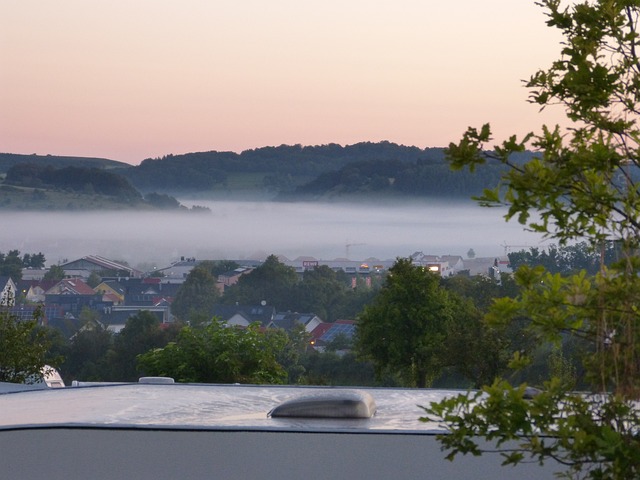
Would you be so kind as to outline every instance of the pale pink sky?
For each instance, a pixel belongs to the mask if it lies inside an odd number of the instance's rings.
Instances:
[[[545,25],[543,14],[532,0],[458,0],[452,3],[433,0],[127,0],[66,0],[59,2],[24,0],[1,0],[0,5],[0,152],[104,157],[136,164],[145,158],[196,151],[221,150],[240,151],[264,146],[297,143],[308,145],[385,140],[418,147],[443,146],[458,139],[467,126],[491,122],[498,137],[539,129],[541,124],[561,121],[561,110],[539,114],[537,107],[526,103],[527,91],[520,82],[558,57],[560,37]]]

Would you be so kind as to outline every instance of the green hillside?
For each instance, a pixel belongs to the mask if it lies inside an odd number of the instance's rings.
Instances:
[[[363,199],[369,196],[459,198],[467,199],[498,183],[503,166],[496,164],[477,173],[451,171],[444,157],[444,149],[404,146],[389,142],[364,142],[345,146],[334,144],[313,146],[285,145],[247,150],[240,153],[214,151],[189,153],[144,160],[138,167],[106,159],[28,155],[0,154],[0,174],[7,177],[5,183],[24,187],[45,188],[77,194],[93,194],[127,198],[134,204],[138,197],[154,193],[196,199],[230,198],[234,199],[295,200]],[[531,152],[523,152],[521,161],[531,157]]]
[[[35,155],[37,154],[28,155],[8,153],[0,153],[0,173],[5,173],[12,167],[19,164],[30,164],[40,166],[51,166],[55,168],[60,168],[72,166],[80,167],[108,169],[115,168],[126,168],[131,166],[125,163],[107,159],[88,157],[79,157],[46,155]]]
[[[48,165],[36,165],[27,163],[11,166],[4,175],[4,180],[0,187],[0,209],[11,210],[85,210],[142,209],[187,210],[175,198],[164,193],[150,192],[143,196],[127,179],[113,171],[94,167],[69,166],[58,168]],[[196,211],[204,211],[203,207],[197,207]]]
[[[113,196],[66,191],[50,188],[21,187],[4,184],[0,184],[0,210],[45,210],[112,210],[135,209],[150,209],[154,208],[140,197],[136,200],[118,198]]]
[[[290,193],[323,174],[336,171],[352,163],[374,160],[392,160],[413,164],[420,159],[443,160],[443,150],[438,148],[430,149],[399,145],[389,142],[364,142],[345,146],[333,144],[315,146],[285,145],[247,150],[241,153],[213,151],[164,156],[160,158],[144,160],[140,165],[121,171],[139,191],[162,191],[178,195],[193,194],[216,196],[237,192],[261,194],[272,198],[279,194]]]

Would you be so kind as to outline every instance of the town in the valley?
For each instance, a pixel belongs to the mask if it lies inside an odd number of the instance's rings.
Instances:
[[[257,325],[260,331],[283,331],[290,335],[297,332],[304,355],[331,353],[333,361],[356,364],[352,350],[358,315],[375,297],[396,260],[380,260],[373,258],[359,261],[342,258],[327,261],[309,257],[300,257],[293,260],[272,255],[250,260],[207,260],[184,256],[163,266],[155,266],[149,271],[142,271],[122,262],[95,255],[89,255],[45,268],[37,262],[28,262],[38,257],[27,254],[25,265],[36,264],[13,271],[20,274],[0,276],[1,308],[17,321],[30,321],[34,318],[67,345],[62,350],[61,374],[68,380],[135,380],[136,371],[131,364],[124,370],[105,366],[116,355],[107,353],[132,319],[151,318],[165,335],[162,339],[128,354],[131,362],[146,349],[160,348],[177,337],[172,333],[186,325],[199,326],[215,321],[227,327],[246,328]],[[489,279],[491,284],[499,283],[502,274],[510,272],[508,257],[476,258],[471,250],[471,259],[453,255],[428,255],[418,251],[409,257],[410,263],[445,279],[459,277]],[[329,370],[328,366],[306,365],[303,370],[306,374],[291,372],[286,382],[339,383],[376,383],[371,365],[361,362],[362,370],[351,377],[324,371],[315,375],[310,374],[314,368]],[[207,267],[213,275],[195,278],[202,267]],[[87,350],[79,345],[83,342],[99,342]],[[189,292],[195,288],[209,293],[199,296]],[[14,251],[2,258],[18,257],[19,252]]]

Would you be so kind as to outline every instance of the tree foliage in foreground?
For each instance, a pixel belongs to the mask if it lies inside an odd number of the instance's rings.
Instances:
[[[458,388],[468,386],[480,386],[509,371],[509,360],[514,351],[531,351],[534,346],[530,337],[518,331],[519,326],[488,326],[482,320],[482,314],[492,299],[501,293],[515,295],[515,285],[506,277],[501,285],[493,280],[482,277],[457,276],[444,280],[439,275],[412,264],[409,259],[398,259],[390,270],[383,287],[358,317],[356,348],[361,358],[372,362],[378,380],[385,384],[400,385],[415,387],[454,385]]]
[[[27,380],[39,377],[48,361],[54,368],[57,360],[47,357],[51,341],[47,334],[46,330],[38,325],[39,313],[35,315],[34,319],[27,321],[22,321],[11,315],[3,309],[0,313],[0,382],[23,383]]]
[[[556,375],[542,385],[542,391],[531,399],[525,398],[526,385],[513,387],[501,379],[477,392],[472,392],[425,407],[428,419],[443,421],[450,433],[439,437],[453,459],[458,453],[483,454],[473,438],[484,437],[503,452],[505,464],[514,464],[530,459],[541,462],[554,461],[566,478],[627,479],[640,477],[640,420],[637,401],[640,397],[640,244],[640,189],[638,173],[640,165],[640,130],[638,123],[640,88],[640,38],[637,31],[640,14],[640,3],[636,0],[598,0],[574,2],[539,0],[548,17],[547,25],[561,30],[564,36],[562,55],[549,69],[536,72],[528,82],[532,101],[543,107],[559,103],[564,107],[569,120],[576,122],[570,131],[543,127],[541,135],[528,135],[521,141],[513,137],[487,152],[485,146],[491,139],[491,127],[470,128],[459,143],[449,145],[448,154],[453,168],[475,168],[490,162],[499,162],[509,169],[495,189],[486,191],[478,200],[485,205],[508,205],[507,216],[565,245],[574,241],[583,241],[596,250],[609,243],[615,244],[618,260],[607,265],[603,262],[597,275],[588,275],[585,270],[569,275],[552,274],[543,267],[521,266],[515,277],[522,290],[518,297],[498,300],[486,320],[495,325],[506,324],[524,316],[530,319],[529,331],[541,342],[559,343],[566,334],[580,339],[590,346],[583,360],[584,378],[590,387],[587,393],[573,393],[570,384]],[[532,145],[539,153],[535,158],[523,164],[511,161],[512,155]],[[525,366],[530,359],[515,355],[511,366]]]
[[[138,355],[153,349],[163,347],[173,340],[177,334],[175,324],[170,328],[162,328],[160,320],[150,311],[143,310],[128,319],[125,326],[114,338],[113,345],[107,353],[106,359],[109,370],[109,376],[106,380],[115,381],[138,381],[139,373],[136,367],[136,359]],[[100,333],[96,329],[96,334]]]
[[[378,377],[389,375],[397,375],[405,385],[421,387],[429,386],[440,374],[443,368],[447,364],[446,353],[442,347],[446,340],[448,329],[456,322],[462,321],[470,312],[469,304],[453,296],[440,285],[440,276],[421,267],[413,266],[410,259],[398,259],[390,269],[385,284],[375,298],[372,304],[366,306],[358,319],[357,338],[357,345],[362,357],[373,361]]]
[[[262,332],[258,323],[252,324],[246,328],[231,327],[214,320],[205,327],[183,327],[176,341],[162,348],[155,349],[138,356],[138,368],[146,374],[168,376],[180,382],[281,384],[286,380],[286,371],[277,361],[278,354],[285,348],[288,339],[286,333],[280,330]]]

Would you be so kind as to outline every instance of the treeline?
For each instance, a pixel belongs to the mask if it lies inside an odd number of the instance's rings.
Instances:
[[[280,199],[291,199],[308,198],[324,199],[345,196],[359,196],[377,194],[384,194],[394,196],[439,197],[452,197],[467,198],[478,195],[489,185],[496,184],[504,170],[503,166],[497,164],[489,166],[478,173],[462,173],[452,171],[444,161],[424,159],[420,159],[413,163],[408,163],[395,160],[370,160],[354,163],[335,171],[322,174],[312,181],[296,188],[293,192],[281,195]]]
[[[240,175],[254,175],[253,183],[247,187],[276,194],[279,200],[312,199],[323,199],[350,195],[387,194],[395,196],[468,197],[482,193],[483,189],[498,182],[505,166],[496,163],[479,172],[453,172],[445,160],[444,149],[403,146],[388,142],[365,142],[346,146],[331,144],[316,146],[286,145],[248,150],[238,154],[231,152],[206,152],[172,155],[143,161],[139,166],[121,171],[135,186],[143,191],[152,189],[176,192],[197,191],[233,190],[232,180]],[[530,151],[518,155],[525,159],[531,156]]]
[[[342,271],[337,272],[326,266],[321,266],[305,271],[301,278],[293,268],[281,263],[276,256],[270,255],[264,263],[249,273],[241,276],[236,284],[228,286],[222,295],[216,286],[216,277],[220,272],[220,262],[203,261],[191,271],[178,291],[171,307],[171,312],[182,322],[196,324],[209,321],[215,305],[259,305],[264,302],[280,311],[303,312],[313,312],[325,321],[333,322],[338,319],[353,318],[374,296],[382,281],[382,277],[373,275],[367,287],[364,279],[357,279],[356,288],[352,287],[351,278]],[[227,262],[222,262],[228,269],[236,268]]]
[[[282,191],[292,190],[296,186],[323,173],[337,170],[351,163],[375,159],[392,159],[403,162],[416,162],[418,158],[443,159],[442,148],[424,149],[399,145],[389,142],[364,142],[346,146],[331,144],[317,146],[285,145],[247,150],[241,153],[212,151],[177,155],[169,155],[159,158],[145,160],[138,166],[121,171],[136,187],[144,191],[149,189],[172,191],[210,190],[217,187],[225,187],[230,176],[240,174],[259,174],[261,180],[253,187]]]
[[[6,276],[11,278],[16,283],[22,279],[22,269],[27,268],[41,269],[45,267],[46,258],[44,254],[40,252],[35,254],[26,253],[22,256],[19,250],[11,250],[6,253],[0,252],[0,276]]]
[[[575,244],[562,246],[551,245],[544,249],[532,247],[528,250],[522,250],[509,253],[508,257],[510,267],[515,270],[524,265],[531,267],[543,267],[552,274],[571,275],[583,270],[589,275],[593,275],[600,271],[602,266],[608,266],[621,258],[621,253],[617,244],[613,242],[604,242],[597,248],[589,246],[586,242],[579,242]]]
[[[317,352],[310,347],[309,336],[302,328],[295,328],[290,331],[279,329],[262,329],[256,323],[247,328],[227,327],[217,321],[193,326],[177,323],[166,328],[153,314],[143,311],[129,318],[124,329],[115,335],[98,322],[95,313],[85,309],[81,314],[85,327],[70,339],[64,338],[56,329],[25,322],[13,322],[0,309],[0,347],[4,348],[5,358],[20,359],[25,346],[24,339],[37,334],[40,343],[27,348],[38,349],[41,364],[55,365],[68,385],[74,380],[89,381],[137,381],[141,375],[170,376],[179,382],[355,385],[373,385],[380,384],[375,378],[370,362],[358,361],[354,353],[336,353],[341,346],[339,340],[329,344],[324,352]],[[2,361],[0,357],[0,381],[23,381],[3,374]],[[25,330],[20,336],[16,329]]]
[[[146,160],[135,166],[93,159],[90,167],[64,166],[72,160],[65,157],[34,157],[38,162],[28,162],[32,156],[5,157],[5,163],[24,159],[25,163],[7,168],[7,183],[35,187],[49,185],[80,192],[94,192],[110,195],[115,191],[125,195],[140,196],[139,192],[160,192],[172,194],[225,194],[236,191],[249,194],[256,193],[283,200],[318,199],[354,195],[381,194],[397,196],[466,197],[480,194],[485,187],[496,184],[504,167],[497,163],[477,172],[452,172],[446,162],[443,148],[421,148],[385,142],[364,142],[345,146],[330,144],[313,146],[285,145],[247,150],[241,153],[212,151],[170,155]],[[530,151],[519,154],[524,159],[531,157]]]

